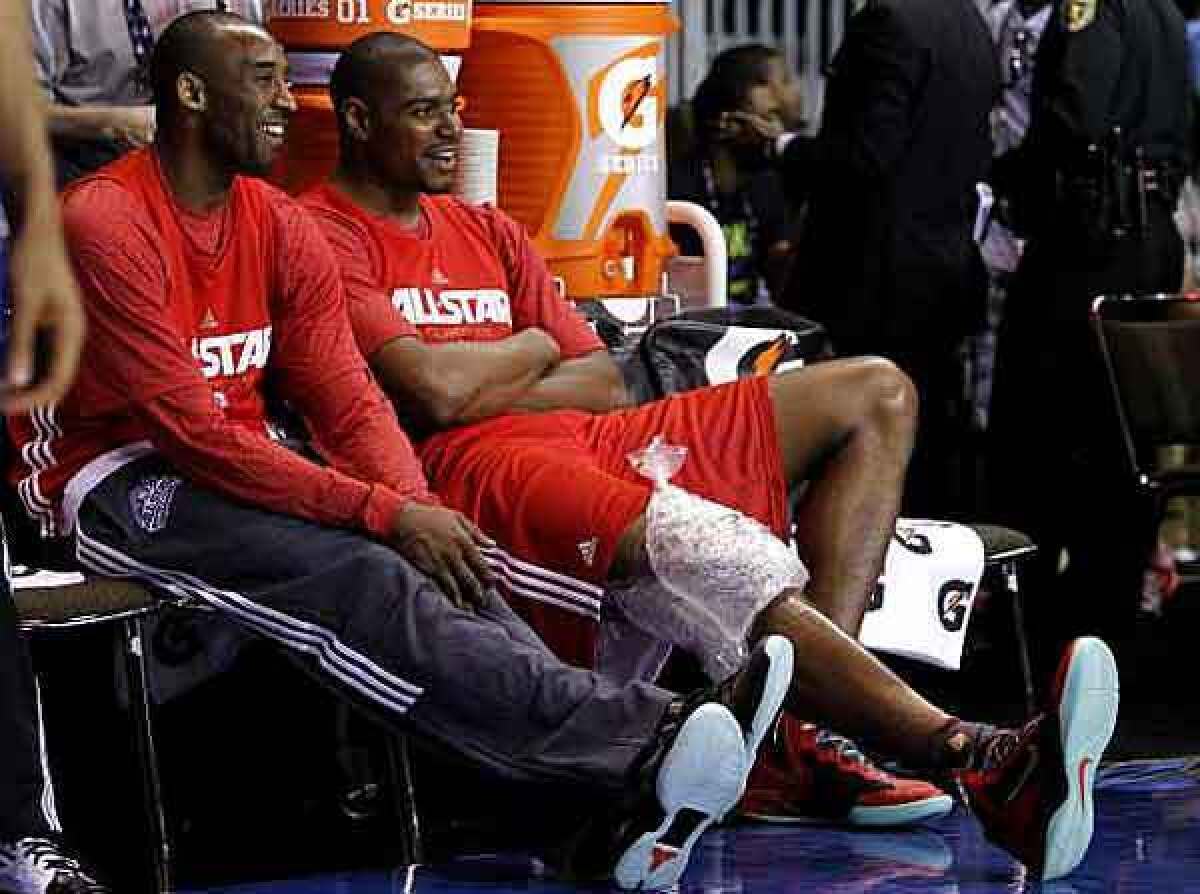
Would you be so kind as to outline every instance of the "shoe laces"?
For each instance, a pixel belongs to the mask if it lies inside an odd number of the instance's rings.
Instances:
[[[1014,754],[1036,731],[1041,718],[1035,718],[1018,730],[996,730],[989,735],[985,735],[978,744],[975,759],[970,762],[980,769],[989,769],[1004,766]]]
[[[831,731],[817,727],[815,737],[815,745],[817,749],[834,752],[839,763],[856,765],[855,769],[864,775],[872,777],[881,777],[883,773],[852,740]]]

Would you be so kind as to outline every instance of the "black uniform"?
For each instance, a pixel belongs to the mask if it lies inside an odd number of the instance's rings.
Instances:
[[[921,396],[921,430],[905,512],[944,514],[954,508],[935,479],[946,470],[946,453],[961,442],[951,405],[963,400],[957,350],[967,332],[981,322],[987,281],[972,233],[977,202],[975,185],[985,177],[991,158],[989,112],[1000,90],[999,66],[988,26],[973,0],[871,0],[851,18],[828,83],[821,130],[815,139],[789,142],[780,161],[785,179],[800,201],[809,200],[808,213],[789,284],[780,304],[825,324],[839,354],[881,354],[892,359],[914,378]]]
[[[1190,89],[1185,24],[1172,0],[1059,0],[1036,57],[1030,129],[1025,144],[997,163],[996,182],[1014,197],[1014,214],[1028,241],[1012,287],[1000,336],[992,426],[991,482],[995,508],[1006,522],[1027,530],[1042,546],[1044,581],[1051,581],[1063,546],[1070,554],[1067,578],[1035,600],[1053,611],[1038,628],[1055,627],[1060,638],[1090,628],[1113,634],[1131,613],[1152,534],[1140,507],[1122,481],[1115,422],[1087,320],[1092,299],[1098,294],[1176,291],[1182,283],[1183,247],[1171,216],[1189,159]]]

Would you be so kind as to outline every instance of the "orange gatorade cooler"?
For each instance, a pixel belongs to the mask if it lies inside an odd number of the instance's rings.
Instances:
[[[469,44],[472,9],[470,0],[266,0],[267,28],[287,51],[298,109],[290,124],[288,140],[271,178],[293,194],[323,179],[331,171],[337,156],[336,126],[327,87],[338,53],[359,37],[378,31],[392,31],[414,36],[440,52],[453,75],[458,65],[458,56]]]
[[[475,4],[470,51],[465,55],[457,83],[466,100],[465,125],[499,130],[499,205],[527,228],[571,299],[647,296],[659,294],[665,260],[675,252],[666,225],[666,163],[664,129],[666,107],[665,38],[679,26],[666,3],[582,0],[569,3],[506,1]]]

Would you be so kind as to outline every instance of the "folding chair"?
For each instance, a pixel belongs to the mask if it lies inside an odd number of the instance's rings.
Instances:
[[[1190,293],[1185,295],[1105,296],[1095,299],[1090,320],[1098,344],[1120,428],[1121,444],[1132,483],[1150,500],[1155,524],[1149,535],[1152,539],[1165,514],[1168,501],[1175,496],[1200,493],[1200,465],[1192,464],[1168,468],[1159,467],[1155,455],[1159,446],[1200,445],[1200,294]],[[1147,555],[1153,539],[1146,542]]]
[[[148,617],[169,605],[133,581],[86,576],[82,583],[22,586],[22,576],[16,575],[13,597],[21,630],[36,635],[55,633],[103,624],[113,624],[124,661],[127,680],[132,737],[142,778],[142,794],[151,845],[150,856],[154,894],[170,894],[173,890],[171,859],[172,849],[168,833],[152,724],[145,647],[145,623]],[[400,827],[401,857],[408,864],[422,861],[422,844],[413,774],[406,735],[388,726],[385,732],[386,775]]]
[[[984,547],[984,578],[998,577],[1002,580],[1009,599],[1023,685],[1023,692],[1027,712],[1032,715],[1036,709],[1036,700],[1019,584],[1018,572],[1020,564],[1037,554],[1037,546],[1028,536],[1016,530],[995,525],[979,524],[968,524],[982,540]]]
[[[142,777],[142,793],[151,841],[150,856],[155,894],[169,894],[171,890],[171,848],[167,833],[150,712],[144,644],[145,619],[161,608],[161,602],[143,587],[130,581],[100,578],[85,578],[83,582],[64,585],[24,587],[18,575],[13,595],[18,620],[22,630],[36,634],[112,623],[121,648],[128,680],[131,733]]]

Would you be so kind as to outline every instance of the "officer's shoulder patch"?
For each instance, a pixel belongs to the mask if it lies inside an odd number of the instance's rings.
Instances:
[[[1073,32],[1081,31],[1093,22],[1097,13],[1098,0],[1065,0],[1063,5],[1064,17],[1064,23],[1068,31]]]

